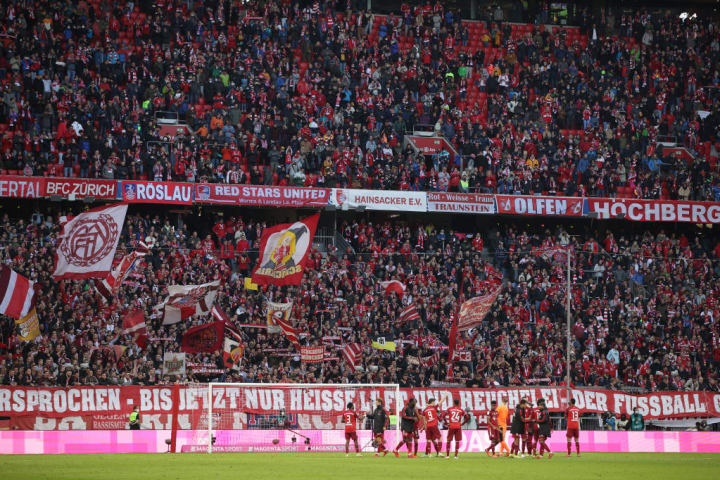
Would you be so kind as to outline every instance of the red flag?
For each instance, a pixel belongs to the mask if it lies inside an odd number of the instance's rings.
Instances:
[[[386,295],[390,295],[392,292],[402,297],[405,293],[406,287],[404,284],[396,280],[392,280],[390,281],[386,281],[380,282],[381,287],[383,288]]]
[[[122,321],[123,329],[125,334],[133,334],[135,343],[143,349],[147,346],[147,331],[144,313],[141,309],[137,309],[128,313],[124,316]]]
[[[181,351],[188,353],[214,352],[223,348],[223,344],[225,328],[225,322],[216,321],[214,322],[194,327],[187,330],[183,336],[181,346]]]
[[[412,321],[419,320],[420,316],[414,303],[405,308],[398,317],[398,323],[404,323]]]
[[[349,343],[344,346],[342,350],[342,357],[349,366],[354,370],[355,370],[358,364],[358,358],[362,353],[362,346],[358,343]]]
[[[458,331],[465,331],[480,324],[489,311],[501,291],[501,286],[494,291],[487,295],[473,298],[462,303],[459,314]]]
[[[212,316],[216,319],[216,320],[226,322],[229,326],[231,323],[230,319],[228,316],[224,311],[217,306],[217,304],[214,304],[211,311]]]
[[[31,310],[35,303],[35,296],[34,283],[23,276],[18,274],[14,271],[5,265],[0,265],[0,314],[4,314],[17,320],[26,316]]]
[[[253,282],[259,285],[298,285],[301,280],[313,240],[320,214],[318,213],[310,217],[291,224],[282,224],[264,229],[260,241],[260,259],[251,276]]]

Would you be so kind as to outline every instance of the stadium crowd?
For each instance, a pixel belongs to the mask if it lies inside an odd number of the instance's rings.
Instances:
[[[457,350],[467,355],[454,363],[455,381],[471,386],[560,385],[565,381],[565,286],[564,247],[573,247],[572,288],[572,380],[573,384],[644,390],[720,390],[718,374],[720,370],[720,239],[714,230],[675,233],[660,229],[640,234],[610,229],[578,231],[546,227],[530,231],[509,223],[494,223],[462,232],[426,225],[345,219],[340,229],[347,248],[329,247],[327,254],[314,250],[300,286],[246,289],[244,281],[255,263],[258,239],[266,223],[252,218],[221,216],[206,225],[179,224],[162,214],[134,212],[127,216],[118,256],[137,247],[140,240],[148,244],[150,253],[122,286],[115,302],[106,306],[89,281],[52,282],[53,246],[58,230],[52,218],[38,213],[29,220],[4,215],[0,221],[0,260],[38,283],[37,309],[43,335],[33,342],[18,342],[12,319],[3,316],[0,342],[0,383],[8,385],[147,384],[209,380],[256,382],[397,382],[404,386],[426,386],[446,379],[448,332],[461,289],[465,299],[491,291],[502,281],[501,293],[482,325],[460,336]],[[264,328],[239,328],[245,338],[245,356],[237,369],[224,369],[221,352],[189,355],[190,362],[219,369],[222,373],[198,374],[189,369],[186,378],[167,377],[162,374],[163,352],[179,351],[181,334],[191,326],[209,321],[209,315],[162,327],[162,314],[151,309],[165,297],[168,284],[198,284],[214,279],[224,281],[217,302],[236,324],[265,325],[265,301],[294,301],[292,321],[300,332],[302,345],[328,344],[327,351],[335,353],[335,346],[356,342],[363,348],[355,371],[340,359],[302,365],[297,351],[282,334],[268,335]],[[149,338],[145,349],[135,344],[131,336],[122,334],[122,316],[135,307],[145,311]],[[395,278],[408,287],[404,298],[384,291],[379,282]],[[405,323],[399,322],[399,313],[412,302],[421,318]],[[396,353],[370,346],[378,337],[396,341]],[[119,355],[109,345],[128,346]]]
[[[0,171],[11,174],[268,184],[314,185],[438,191],[470,191],[711,200],[720,200],[718,89],[720,85],[718,26],[709,16],[663,14],[577,11],[580,27],[547,27],[548,9],[533,12],[530,24],[510,24],[499,7],[483,21],[466,21],[439,2],[411,7],[405,3],[395,15],[379,16],[346,1],[280,2],[181,1],[143,2],[90,0],[67,2],[9,2],[0,6]],[[458,154],[419,155],[403,144],[406,132],[416,125],[426,125],[452,142]],[[175,116],[188,129],[171,139],[167,126],[157,122],[156,114]],[[666,154],[658,140],[671,138],[687,150],[679,156]]]

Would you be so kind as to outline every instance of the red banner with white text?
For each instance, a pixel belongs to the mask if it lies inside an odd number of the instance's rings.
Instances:
[[[330,197],[330,189],[281,186],[228,185],[222,184],[196,184],[195,189],[195,202],[206,203],[229,204],[260,206],[295,207],[323,207],[327,205]]]
[[[141,181],[122,181],[122,200],[131,203],[148,203],[171,204],[192,204],[193,200],[193,183]]]
[[[45,178],[41,177],[30,177],[10,176],[0,175],[0,198],[4,197],[9,198],[40,198],[45,196]]]
[[[497,207],[497,213],[504,214],[530,215],[551,216],[582,216],[583,212],[583,199],[579,197],[558,197],[526,196],[496,195]]]
[[[0,387],[0,417],[10,417],[11,427],[33,429],[121,429],[134,405],[138,405],[148,428],[169,428],[170,415],[173,411],[172,386],[82,386],[65,388],[23,387]],[[240,428],[250,415],[261,415],[284,409],[288,414],[317,416],[318,422],[311,428],[333,428],[326,422],[341,414],[347,402],[353,401],[359,411],[369,411],[378,395],[383,397],[388,408],[394,408],[395,394],[394,389],[348,388],[329,386],[291,389],[271,386],[226,386],[213,387],[213,412],[226,411],[223,428]],[[632,394],[600,389],[575,389],[572,393],[578,407],[585,413],[613,412],[631,414],[635,406],[646,419],[702,417],[720,417],[720,392],[659,392],[647,394]],[[423,408],[429,398],[445,399],[441,409],[449,408],[453,399],[459,399],[462,407],[476,415],[484,415],[492,401],[506,396],[512,408],[523,396],[535,404],[539,398],[544,398],[550,411],[557,412],[566,409],[566,389],[562,387],[510,387],[490,389],[451,388],[403,388],[400,395],[403,403],[412,395]],[[181,429],[197,428],[207,409],[207,389],[196,386],[180,386],[178,411]]]
[[[720,223],[720,203],[706,202],[659,200],[596,198],[586,198],[587,204],[586,213],[596,212],[600,219],[610,219],[614,218],[648,222],[684,222],[714,224]]]

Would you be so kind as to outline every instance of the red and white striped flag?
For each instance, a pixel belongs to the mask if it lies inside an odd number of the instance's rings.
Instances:
[[[223,321],[230,325],[231,323],[229,316],[220,308],[215,303],[212,308],[211,313],[214,318],[219,321]]]
[[[416,304],[411,304],[403,310],[400,314],[398,318],[398,323],[404,323],[412,321],[419,320],[420,316],[415,305]]]
[[[342,350],[342,357],[349,366],[354,370],[355,370],[359,362],[359,358],[362,353],[362,346],[358,343],[347,343]]]
[[[134,251],[124,256],[120,263],[107,275],[105,279],[95,283],[95,290],[105,299],[107,303],[112,303],[113,299],[122,283],[130,272],[134,269],[140,259],[144,257],[149,251],[147,245],[141,242],[138,248]]]
[[[26,316],[35,304],[35,296],[34,283],[11,269],[5,265],[0,265],[0,313],[11,317],[15,319],[19,319]]]

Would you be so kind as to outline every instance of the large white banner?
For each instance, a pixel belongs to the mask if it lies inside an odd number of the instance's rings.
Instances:
[[[368,210],[401,211],[427,212],[427,192],[403,191],[365,190],[353,189],[341,189],[335,188],[332,193],[331,198],[329,203],[339,209],[355,209],[359,207],[363,207]]]
[[[53,276],[55,280],[67,279],[104,278],[110,272],[127,210],[127,204],[116,204],[111,206],[95,208],[74,217],[61,217],[60,222],[63,228],[58,240],[56,251],[56,266]]]

